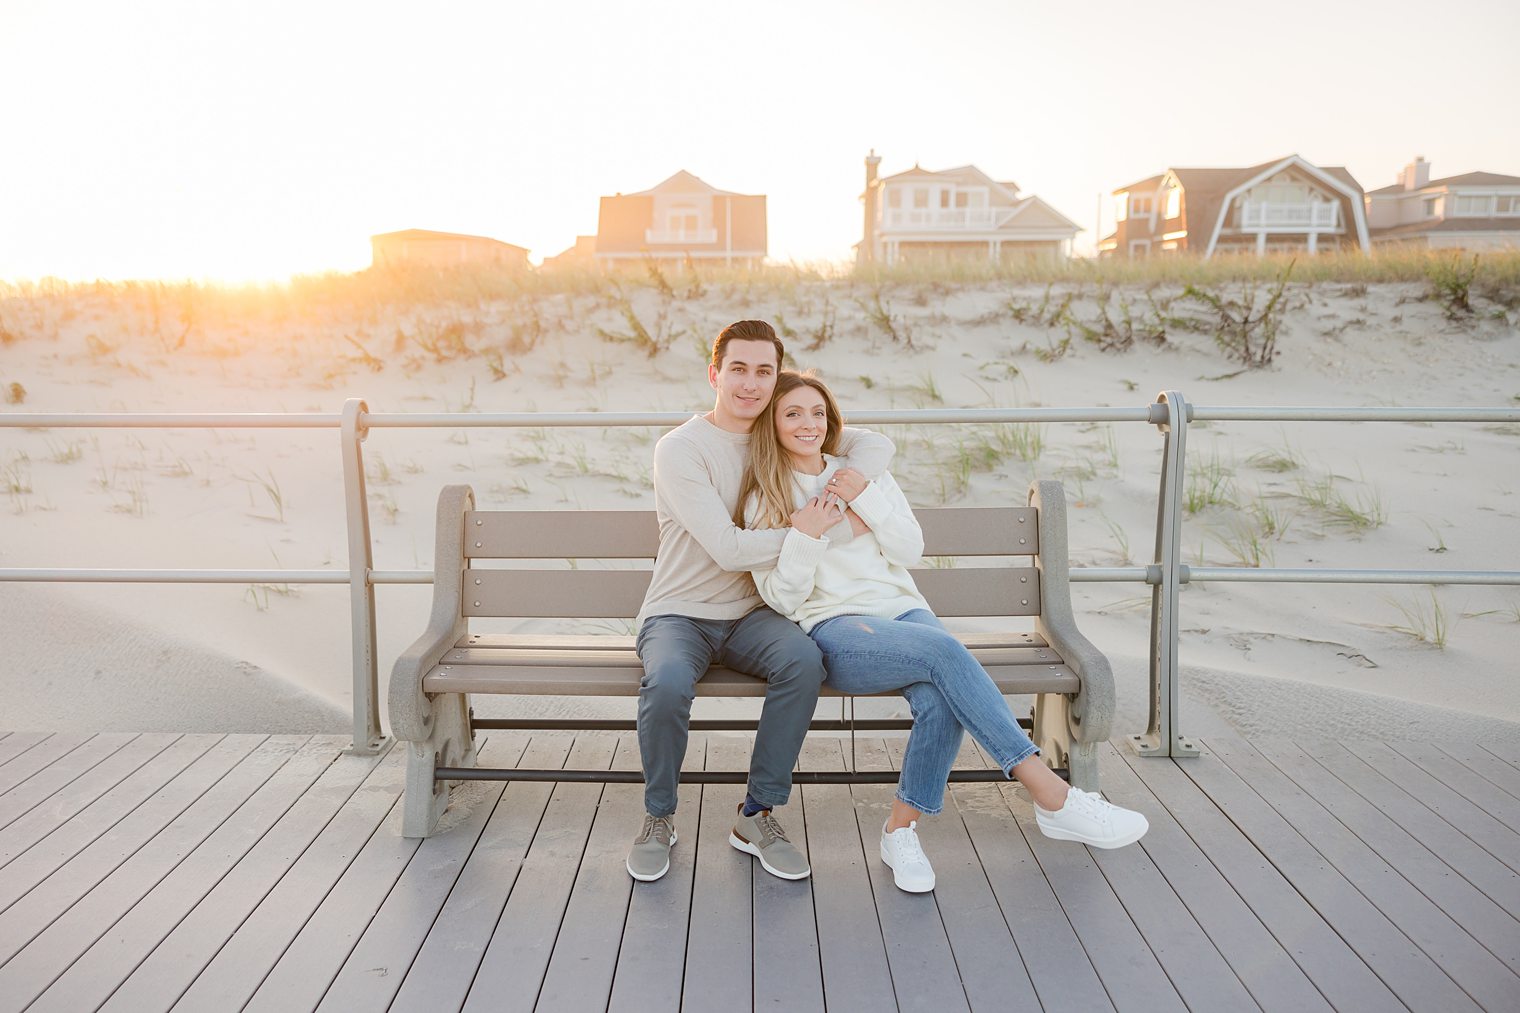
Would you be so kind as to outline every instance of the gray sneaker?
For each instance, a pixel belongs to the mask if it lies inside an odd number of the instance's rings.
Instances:
[[[670,866],[669,853],[677,838],[672,816],[658,817],[646,814],[642,828],[629,853],[626,864],[628,872],[635,880],[647,882],[658,880],[668,872]]]
[[[743,804],[738,807],[740,815],[730,835],[729,842],[734,848],[757,857],[765,871],[777,877],[789,880],[801,880],[811,875],[807,859],[787,838],[785,832],[770,810],[763,810],[750,817],[742,816]]]

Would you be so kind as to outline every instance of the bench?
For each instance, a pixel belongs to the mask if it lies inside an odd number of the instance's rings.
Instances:
[[[485,769],[475,763],[476,728],[634,728],[634,721],[475,720],[470,694],[637,696],[642,672],[631,635],[614,633],[552,634],[471,634],[470,621],[478,617],[630,619],[638,613],[650,578],[649,569],[522,568],[536,560],[653,560],[657,547],[657,525],[653,511],[476,511],[470,486],[450,484],[439,494],[432,610],[427,630],[396,661],[388,687],[391,732],[407,751],[403,835],[422,838],[432,833],[448,803],[450,787],[467,779],[641,781],[640,771]],[[924,509],[917,511],[928,557],[993,557],[991,565],[916,568],[912,573],[922,593],[941,617],[1031,617],[1034,630],[960,634],[1005,695],[1036,695],[1032,718],[1024,721],[1047,763],[1087,791],[1098,787],[1096,746],[1109,737],[1115,689],[1109,662],[1076,628],[1070,599],[1064,491],[1057,481],[1036,481],[1029,486],[1029,507]],[[696,687],[702,697],[764,697],[765,681],[715,666]],[[796,782],[895,780],[896,774],[798,772]],[[907,720],[818,722],[813,731],[911,726]],[[683,772],[683,781],[744,783],[745,772]],[[754,727],[754,722],[692,721],[693,731]],[[1003,778],[999,771],[956,771],[956,780]],[[826,683],[823,696],[840,696]]]

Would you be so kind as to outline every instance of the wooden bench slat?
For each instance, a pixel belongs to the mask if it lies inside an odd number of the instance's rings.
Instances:
[[[470,617],[514,617],[615,618],[636,615],[652,578],[649,570],[546,570],[474,568],[464,571],[463,615]],[[938,615],[946,617],[1039,615],[1039,573],[1034,567],[1010,568],[993,567],[927,568],[911,570],[916,584]]]
[[[642,668],[621,660],[604,664],[584,664],[573,669],[550,665],[504,667],[497,665],[457,665],[436,669],[422,680],[426,693],[461,693],[530,695],[637,696]],[[1074,693],[1081,687],[1078,677],[1065,665],[994,665],[985,666],[1003,694]],[[698,697],[764,697],[766,685],[763,680],[724,668],[712,668],[697,685]],[[835,697],[842,695],[826,683],[821,695]]]
[[[634,650],[637,636],[618,634],[469,634],[458,641],[455,647],[505,648],[541,650]],[[1034,632],[974,632],[957,634],[960,640],[974,650],[979,648],[1047,646],[1045,639]]]
[[[653,511],[574,511],[575,524],[566,524],[566,511],[468,511],[465,516],[464,557],[507,559],[584,558],[607,559],[654,558],[658,547],[658,524]],[[934,508],[915,511],[926,540],[926,556],[983,556],[1032,555],[1038,552],[1037,511],[1029,506],[998,508]]]
[[[641,660],[632,649],[585,649],[577,650],[553,649],[468,647],[451,650],[441,661],[440,666],[472,665],[477,666],[530,666],[544,668],[621,667],[642,672]],[[983,665],[1017,666],[1022,665],[1057,664],[1061,661],[1054,651],[1045,646],[1024,646],[976,648],[972,653]]]

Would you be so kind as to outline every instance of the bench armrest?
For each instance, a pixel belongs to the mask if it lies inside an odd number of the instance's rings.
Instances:
[[[1105,741],[1110,737],[1116,701],[1115,686],[1110,662],[1096,646],[1077,629],[1070,596],[1069,563],[1065,495],[1061,483],[1054,481],[1035,481],[1030,484],[1029,503],[1038,510],[1039,548],[1036,564],[1041,572],[1041,614],[1036,621],[1036,629],[1081,680],[1082,690],[1070,708],[1070,730],[1076,742],[1093,743]]]
[[[392,734],[401,741],[427,741],[432,720],[432,707],[422,688],[422,679],[467,632],[467,624],[462,614],[462,588],[464,521],[466,512],[474,508],[473,491],[469,485],[448,485],[441,490],[437,511],[432,612],[425,632],[399,656],[393,668],[388,691],[388,708]]]

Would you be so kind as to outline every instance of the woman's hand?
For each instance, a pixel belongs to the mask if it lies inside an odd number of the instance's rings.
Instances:
[[[842,519],[842,508],[833,497],[826,494],[813,497],[791,515],[791,526],[811,538],[819,538]]]
[[[851,502],[870,484],[862,473],[852,468],[841,468],[832,475],[826,489],[847,503]]]

